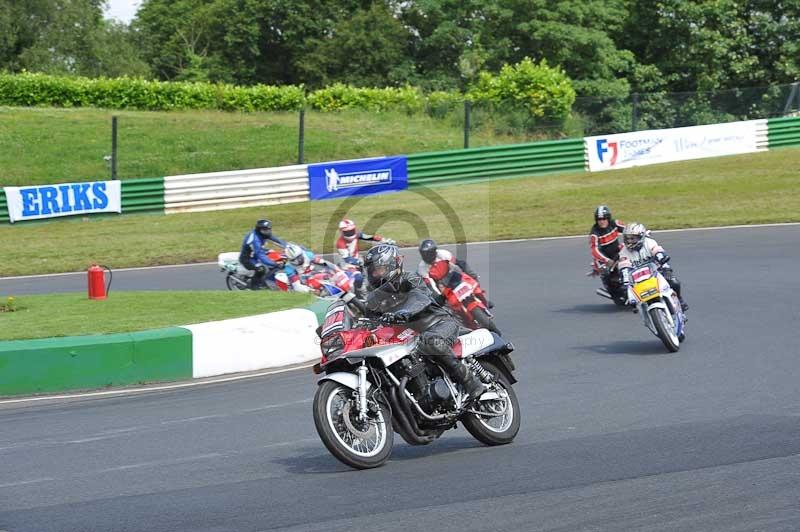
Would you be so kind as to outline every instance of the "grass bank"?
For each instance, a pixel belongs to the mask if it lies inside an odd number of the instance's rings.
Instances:
[[[298,162],[299,113],[233,113],[206,111],[145,112],[86,109],[19,108],[0,107],[0,185],[25,185],[105,179],[110,176],[110,166],[102,158],[111,153],[111,115],[118,115],[118,176],[124,179],[288,165]],[[315,162],[461,148],[463,144],[463,131],[456,121],[436,119],[421,114],[411,116],[401,113],[372,113],[355,110],[328,113],[306,112],[304,162]],[[526,137],[496,135],[490,121],[472,131],[471,146],[480,146],[524,142]]]
[[[62,336],[119,333],[226,319],[276,311],[310,304],[313,298],[305,294],[273,292],[176,291],[175,291],[154,292],[112,292],[107,300],[98,301],[88,300],[84,293],[72,293],[20,296],[13,303],[17,310],[13,312],[0,312],[0,340],[31,339]]]
[[[345,215],[356,220],[363,230],[389,235],[405,245],[416,245],[420,239],[430,237],[446,243],[465,238],[471,241],[589,233],[594,206],[606,202],[621,220],[637,219],[656,229],[724,225],[800,221],[800,150],[792,148],[770,152],[668,164],[590,174],[582,173],[499,180],[464,186],[441,187],[363,198],[354,203],[335,200],[204,213],[165,215],[130,215],[87,220],[71,219],[0,227],[3,256],[2,276],[84,270],[93,261],[113,268],[212,261],[220,251],[238,251],[243,235],[259,217],[273,219],[276,235],[311,246],[314,250],[329,252],[338,219]]]

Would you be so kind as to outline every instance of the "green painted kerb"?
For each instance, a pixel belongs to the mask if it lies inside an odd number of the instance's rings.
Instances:
[[[190,330],[174,327],[132,333],[0,342],[0,395],[29,394],[136,384],[147,382],[192,379],[192,336]]]

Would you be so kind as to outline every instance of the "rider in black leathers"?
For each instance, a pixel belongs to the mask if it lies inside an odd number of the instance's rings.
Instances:
[[[419,333],[421,352],[428,356],[436,356],[437,361],[453,380],[461,384],[472,399],[477,399],[486,389],[482,382],[462,363],[456,358],[452,348],[458,336],[460,324],[451,312],[434,301],[431,293],[423,279],[415,273],[403,272],[402,261],[395,246],[385,244],[372,247],[366,254],[364,264],[370,291],[367,297],[367,317],[376,318],[388,323],[408,323],[409,327]]]

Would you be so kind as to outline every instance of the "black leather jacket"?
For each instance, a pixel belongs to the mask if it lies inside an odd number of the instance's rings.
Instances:
[[[367,297],[367,317],[376,318],[387,312],[395,313],[402,312],[409,314],[409,327],[419,332],[426,330],[444,320],[457,320],[448,308],[442,306],[433,299],[431,292],[422,278],[418,274],[410,272],[403,272],[398,291],[394,291],[385,286],[370,291]]]

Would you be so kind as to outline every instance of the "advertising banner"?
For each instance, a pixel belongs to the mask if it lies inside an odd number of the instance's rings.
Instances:
[[[310,196],[312,200],[318,200],[359,195],[377,194],[385,192],[398,191],[407,189],[408,185],[407,158],[403,156],[332,162],[308,165],[309,185]]]
[[[8,208],[10,222],[49,218],[65,216],[101,213],[121,212],[121,180],[81,183],[73,183],[19,187],[4,187]]]
[[[758,123],[764,121],[743,121],[729,123],[660,130],[652,130],[588,137],[584,138],[590,171],[598,171],[677,161],[755,152],[759,150],[757,143]]]

